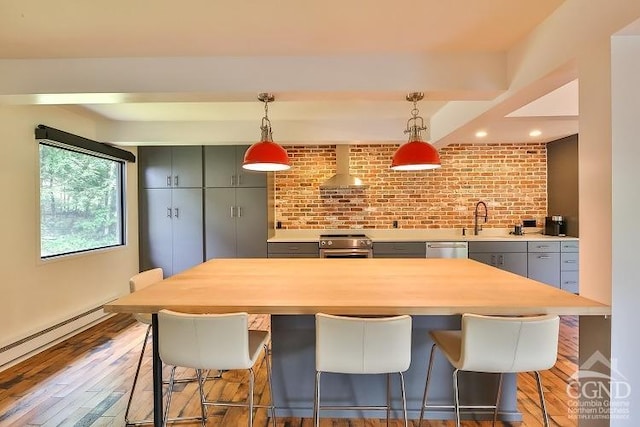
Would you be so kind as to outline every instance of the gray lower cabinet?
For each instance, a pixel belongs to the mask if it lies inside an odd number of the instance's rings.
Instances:
[[[205,162],[204,160],[205,182],[205,187],[238,187],[242,188],[255,187],[266,187],[267,174],[260,172],[254,172],[243,169],[242,165],[245,152],[249,146],[205,146],[204,150]]]
[[[373,258],[426,258],[426,243],[423,241],[415,242],[373,242]]]
[[[561,243],[560,254],[560,285],[561,289],[574,293],[579,293],[579,241],[566,241]]]
[[[139,167],[139,188],[202,188],[202,146],[143,146],[138,148]]]
[[[484,263],[522,276],[527,277],[527,265],[528,261],[527,252],[527,242],[509,242],[497,241],[485,242],[469,241],[469,258]]]
[[[319,258],[319,246],[318,242],[268,242],[268,258]]]
[[[207,260],[214,258],[267,258],[267,192],[266,188],[205,188],[205,252]]]
[[[202,189],[146,189],[140,191],[140,271],[158,267],[163,267],[165,278],[203,262],[202,203]]]
[[[560,288],[560,241],[550,242],[533,241],[528,243],[528,278]]]

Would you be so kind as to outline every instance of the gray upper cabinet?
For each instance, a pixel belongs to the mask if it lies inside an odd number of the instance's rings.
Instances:
[[[527,242],[517,242],[497,241],[485,242],[469,241],[469,258],[522,276],[527,277]]]
[[[202,168],[202,146],[163,146],[143,147],[138,148],[139,200],[140,269],[145,270],[157,267],[163,267],[165,278],[203,262],[203,241]]]
[[[157,146],[147,147],[143,146],[138,148],[139,160],[139,184],[141,188],[202,188],[202,146]]]
[[[267,206],[266,173],[245,171],[242,167],[244,153],[249,146],[206,146],[204,150],[205,214],[205,259],[234,257],[245,258],[267,258]]]
[[[145,189],[140,192],[140,271],[158,267],[163,268],[165,277],[173,275],[198,264],[203,261],[202,209],[202,189]]]
[[[261,187],[266,187],[266,173],[248,171],[242,168],[244,153],[249,146],[205,146],[205,187],[238,187],[242,188]]]
[[[206,259],[219,258],[267,258],[267,197],[266,188],[206,188],[205,193],[205,237]]]

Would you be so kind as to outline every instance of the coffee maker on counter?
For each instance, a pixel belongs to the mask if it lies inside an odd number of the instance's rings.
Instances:
[[[563,216],[555,215],[553,216],[549,216],[545,218],[545,235],[556,236],[566,236],[567,225],[565,220]]]

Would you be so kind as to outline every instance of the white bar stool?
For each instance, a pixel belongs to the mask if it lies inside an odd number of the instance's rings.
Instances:
[[[163,362],[170,365],[197,369],[202,414],[201,425],[206,426],[206,406],[245,407],[249,408],[248,426],[253,427],[253,408],[270,408],[273,427],[276,425],[275,411],[271,386],[271,368],[268,355],[268,344],[270,336],[268,331],[248,330],[248,313],[212,314],[190,314],[174,312],[169,310],[162,310],[158,313],[159,337],[159,353]],[[245,368],[249,373],[249,390],[247,403],[221,402],[206,401],[204,393],[205,376],[202,371],[211,370],[236,370]],[[267,369],[268,380],[272,403],[267,406],[254,404],[254,367],[263,350]],[[166,406],[163,425],[166,425],[171,399],[169,398]],[[173,387],[174,372],[173,370],[168,387]]]
[[[142,348],[139,356],[131,390],[128,400],[125,412],[125,426],[132,426],[153,424],[153,419],[133,420],[129,420],[129,413],[138,380],[143,358],[149,337],[151,333],[151,314],[145,313],[136,313],[133,316],[137,321],[147,326]],[[130,292],[132,293],[143,289],[153,284],[163,280],[163,272],[162,268],[155,268],[137,274],[131,277],[129,281]],[[200,419],[197,417],[177,417],[170,421],[186,421]],[[180,383],[197,381],[197,377],[189,377],[173,381]],[[167,393],[167,399],[170,399],[171,389]],[[169,384],[165,379],[162,384]],[[175,371],[174,367],[171,372]]]
[[[320,409],[346,410],[351,409],[387,410],[387,426],[390,416],[390,373],[397,373],[400,378],[405,427],[407,426],[407,413],[404,378],[403,373],[409,368],[411,360],[411,343],[412,321],[408,315],[380,318],[366,318],[337,316],[319,313],[316,316],[316,371],[314,405],[314,424],[319,427]],[[387,406],[320,406],[320,379],[323,372],[349,374],[387,374]]]
[[[424,410],[430,408],[443,408],[443,406],[431,406],[427,404],[427,395],[434,357],[434,352],[437,346],[454,368],[453,379],[456,426],[460,427],[460,408],[494,408],[493,426],[496,422],[501,391],[503,373],[534,372],[536,379],[545,427],[550,426],[539,371],[549,369],[556,364],[559,332],[559,317],[555,315],[548,315],[525,317],[505,317],[464,314],[460,331],[446,330],[431,331],[430,335],[434,343],[431,350],[419,423],[421,425],[424,415]],[[458,384],[458,371],[500,373],[495,406],[461,406],[459,401]]]

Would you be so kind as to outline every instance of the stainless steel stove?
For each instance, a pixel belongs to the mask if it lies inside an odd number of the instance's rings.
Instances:
[[[320,258],[372,258],[372,241],[364,234],[324,234],[319,236]]]

